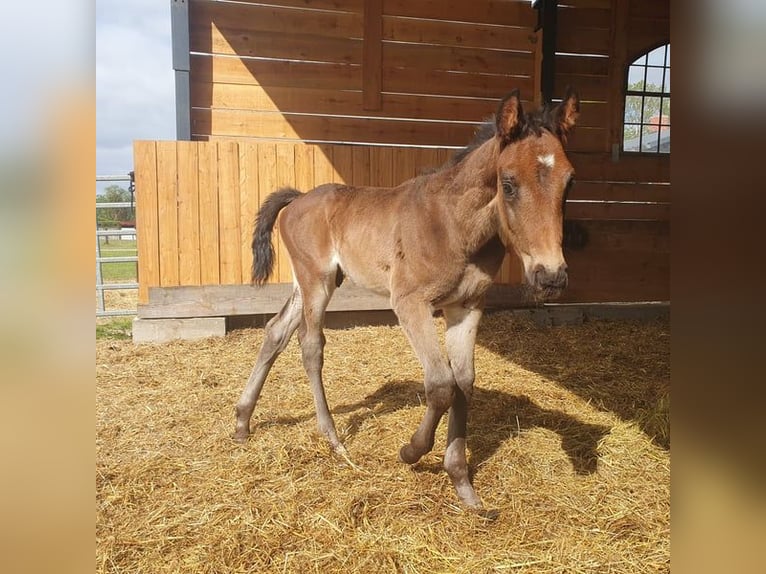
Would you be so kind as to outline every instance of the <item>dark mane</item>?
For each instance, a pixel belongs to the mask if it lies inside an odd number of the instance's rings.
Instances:
[[[531,135],[540,136],[544,128],[554,134],[556,133],[555,120],[555,114],[559,105],[550,103],[534,111],[524,115],[523,128],[517,139],[522,139]],[[495,115],[493,115],[477,126],[473,138],[469,144],[456,152],[444,167],[456,165],[465,159],[470,153],[497,134]]]

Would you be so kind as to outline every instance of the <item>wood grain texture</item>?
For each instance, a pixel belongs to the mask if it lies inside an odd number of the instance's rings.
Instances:
[[[159,259],[159,225],[157,197],[157,164],[156,141],[135,141],[134,146],[134,163],[136,194],[136,204],[137,216],[136,220],[139,294],[138,299],[140,304],[148,302],[149,287],[160,286]]]

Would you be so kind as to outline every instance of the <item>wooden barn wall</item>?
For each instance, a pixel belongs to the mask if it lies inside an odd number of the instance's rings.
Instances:
[[[299,143],[219,140],[210,142],[136,141],[134,147],[138,215],[137,226],[139,257],[139,304],[147,304],[150,287],[249,284],[252,260],[250,243],[256,212],[267,195],[282,186],[289,185],[304,190],[329,182],[390,187],[417,175],[421,169],[441,165],[452,151],[447,149],[351,145],[310,145]],[[292,283],[292,276],[288,256],[275,232],[275,268],[270,283]],[[517,258],[508,257],[497,277],[498,282],[517,285],[521,280]]]
[[[478,122],[494,110],[498,98],[516,86],[529,101],[538,97],[539,41],[533,30],[537,17],[527,1],[483,0],[468,3],[457,0],[275,0],[233,2],[190,1],[191,81],[193,142],[135,142],[139,247],[139,301],[146,305],[149,287],[238,285],[249,282],[251,259],[249,244],[254,216],[264,196],[281,185],[293,185],[304,190],[325,182],[391,186],[445,160],[452,147],[465,145]],[[620,143],[626,68],[637,55],[669,40],[669,0],[561,0],[554,90],[560,95],[568,84],[579,90],[582,100],[580,121],[566,148],[577,173],[566,211],[567,220],[577,220],[589,238],[584,249],[565,249],[571,281],[562,302],[669,300],[670,170],[669,155],[612,154],[613,146]],[[521,281],[517,259],[508,258],[497,280],[507,285]],[[292,281],[285,254],[278,242],[274,283]]]
[[[562,301],[609,301],[670,300],[670,207],[671,195],[669,155],[617,153],[613,156],[613,147],[621,145],[625,87],[628,64],[644,52],[669,41],[669,0],[560,0],[559,5],[555,92],[561,94],[569,84],[578,90],[582,99],[582,114],[568,147],[576,173],[576,183],[572,190],[566,213],[567,219],[578,219],[588,235],[588,244],[581,250],[565,249],[565,256],[570,269],[570,283]]]
[[[437,146],[463,146],[470,140],[476,123],[495,111],[498,99],[517,86],[526,100],[533,101],[537,92],[535,73],[538,43],[534,28],[537,16],[527,0],[443,0],[264,0],[234,3],[191,0],[190,11],[192,139],[227,138],[251,138],[324,143],[332,142]]]

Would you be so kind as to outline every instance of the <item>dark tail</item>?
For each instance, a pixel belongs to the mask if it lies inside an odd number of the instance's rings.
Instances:
[[[303,194],[295,188],[284,187],[271,194],[262,205],[257,215],[252,242],[253,261],[252,270],[252,283],[259,285],[263,284],[272,273],[274,260],[274,250],[271,239],[274,226],[278,215],[281,210],[298,197]]]

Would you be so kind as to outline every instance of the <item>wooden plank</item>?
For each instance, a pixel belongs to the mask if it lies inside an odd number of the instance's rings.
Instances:
[[[361,13],[364,0],[237,0],[246,3],[252,3],[264,5],[313,9],[346,12]]]
[[[371,183],[371,161],[370,146],[363,146],[355,145],[352,149],[352,159],[353,167],[351,183],[356,186],[369,186]]]
[[[628,38],[627,55],[629,61],[632,61],[644,53],[654,48],[669,42],[670,40],[670,27],[669,20],[661,19],[634,19],[630,19],[630,26]]]
[[[588,236],[587,244],[583,250],[594,257],[598,254],[622,252],[637,252],[669,255],[671,249],[670,228],[670,221],[646,220],[582,220],[577,223],[583,227]]]
[[[670,266],[669,255],[657,255],[649,253],[628,253],[597,254],[585,251],[573,252],[566,255],[569,268],[569,285],[558,302],[614,302],[665,301],[670,300]]]
[[[568,138],[565,148],[568,152],[605,152],[609,151],[608,136],[608,130],[601,128],[594,128],[583,126],[578,126],[571,134]]]
[[[258,163],[259,167],[258,174],[259,200],[261,204],[272,193],[277,190],[278,186],[277,181],[277,168],[276,147],[274,143],[258,143]],[[278,233],[273,233],[272,238],[272,242],[277,259],[269,282],[274,283],[278,282],[276,279],[278,271],[278,257],[280,250],[281,241]]]
[[[321,36],[313,34],[295,34],[280,32],[268,32],[260,31],[256,33],[239,28],[227,28],[191,21],[190,36],[190,52],[220,55],[236,55],[242,57],[252,57],[299,60],[317,62],[356,64],[362,64],[362,41],[357,38],[338,38]]]
[[[568,201],[566,208],[567,219],[577,220],[582,219],[608,220],[612,219],[619,220],[670,220],[670,204],[666,203],[613,202],[585,201]]]
[[[363,107],[367,110],[380,110],[382,104],[381,100],[382,82],[381,76],[382,60],[382,0],[367,0],[364,5],[363,22],[364,29],[363,36],[363,58],[362,77]]]
[[[258,287],[249,285],[189,286],[149,289],[149,303],[138,307],[138,318],[147,319],[203,317],[222,317],[244,315],[274,314],[280,310],[293,291],[293,284],[268,284]],[[380,295],[346,281],[335,292],[328,306],[328,312],[356,310],[361,311],[389,310],[391,308],[389,296]],[[529,303],[519,285],[493,285],[487,294],[487,305],[492,307]]]
[[[611,154],[595,153],[585,153],[569,152],[568,157],[575,169],[577,181],[642,182],[670,182],[670,157],[658,154],[645,155],[633,154],[623,154],[616,163],[611,161]]]
[[[295,160],[294,151],[295,145],[286,143],[276,143],[276,182],[278,188],[287,187],[295,187]],[[274,280],[283,283],[291,283],[293,280],[292,270],[289,254],[280,236],[280,241],[278,245],[278,266],[274,275]],[[276,232],[280,233],[279,219],[276,228]]]
[[[308,145],[298,145],[294,147],[295,159],[295,187],[301,191],[306,192],[316,187],[314,169],[314,158],[316,146]]]
[[[569,195],[570,200],[595,200],[659,202],[669,203],[671,198],[671,184],[624,183],[581,181],[577,181],[572,188]]]
[[[240,229],[241,212],[240,208],[239,171],[239,155],[237,142],[221,141],[218,144],[218,155],[219,219],[220,280],[222,284],[238,284],[242,282],[241,243],[242,237]]]
[[[556,56],[556,69],[557,73],[578,75],[585,75],[608,76],[610,69],[610,58],[598,56],[591,56],[579,54],[575,55],[564,55],[560,54]]]
[[[608,102],[610,93],[609,80],[608,76],[587,76],[571,74],[564,74],[556,72],[554,83],[554,91],[558,94],[564,94],[567,86],[571,86],[577,89],[580,99],[591,102]]]
[[[436,70],[422,70],[414,68],[383,68],[383,90],[387,92],[473,97],[500,99],[513,89],[518,88],[525,99],[532,100],[534,91],[534,80],[529,76],[519,76],[487,74],[460,73]]]
[[[610,118],[609,133],[610,148],[616,145],[621,146],[623,136],[624,96],[626,79],[625,72],[627,68],[627,38],[629,33],[628,6],[629,2],[617,2],[613,13],[613,18],[611,42],[613,46],[612,63],[609,76],[610,94],[608,105]]]
[[[198,176],[199,170],[198,153],[198,146],[195,142],[179,141],[177,145],[178,162],[178,204],[179,284],[184,285],[201,285],[200,256],[200,234]]]
[[[137,216],[136,221],[139,289],[138,294],[138,300],[141,305],[148,301],[149,287],[160,286],[159,267],[159,229],[157,195],[157,163],[156,142],[150,141],[135,141],[134,146],[134,168],[135,176]]]
[[[243,284],[249,282],[252,274],[252,236],[258,208],[261,203],[260,192],[258,184],[258,148],[256,143],[250,142],[239,142],[239,189],[240,193],[241,275]]]
[[[383,42],[383,67],[394,67],[411,68],[429,71],[435,70],[501,74],[506,75],[532,76],[535,70],[533,53],[458,47],[420,44],[406,44],[390,42]]]
[[[309,142],[334,142],[433,145],[462,145],[471,140],[476,125],[470,123],[426,122],[380,119],[350,118],[327,118],[318,116],[248,112],[229,110],[200,110],[192,109],[192,132],[193,136],[208,135],[231,138],[236,137],[248,137],[275,140],[301,140]]]
[[[393,149],[390,147],[370,147],[370,186],[389,187],[393,186]]]
[[[140,318],[177,318],[269,314],[278,312],[293,291],[292,283],[269,284],[258,287],[246,285],[232,285],[189,287],[182,286],[171,289],[150,289],[149,304],[140,308],[138,313]],[[390,309],[389,297],[379,295],[345,281],[336,291],[328,307],[327,311],[356,310],[381,310]]]
[[[610,29],[595,29],[572,26],[565,22],[558,24],[557,35],[557,52],[561,52],[575,54],[591,54],[608,55],[610,52]]]
[[[562,8],[573,7],[583,9],[593,8],[594,9],[611,9],[614,0],[559,0],[559,7]]]
[[[218,201],[218,148],[215,142],[197,142],[199,170],[198,178],[199,194],[199,222],[200,262],[201,284],[216,285],[220,283],[220,266],[218,222],[219,218]]]
[[[606,129],[610,128],[609,113],[609,106],[607,102],[581,102],[580,108],[580,112],[575,129],[575,131],[582,127],[596,127]],[[577,85],[573,85],[573,89],[577,89]]]
[[[629,14],[631,18],[643,18],[666,19],[670,19],[670,0],[643,0],[637,1],[629,2]]]
[[[328,89],[264,87],[255,85],[210,83],[195,82],[191,84],[191,106],[198,108],[222,108],[322,115],[345,115],[367,117],[389,117],[454,121],[480,121],[494,112],[500,98],[468,98],[444,96],[426,96],[402,94],[382,94],[382,110],[363,110],[361,91],[339,91]],[[533,94],[526,94],[530,99]]]
[[[332,166],[334,171],[333,182],[342,183],[351,185],[353,180],[353,148],[349,145],[335,145],[333,148],[333,155]]]
[[[191,57],[191,81],[207,83],[223,83],[299,88],[306,87],[336,90],[361,90],[361,66],[327,63],[272,60],[244,59],[218,56],[192,55]]]
[[[362,21],[361,14],[305,9],[298,10],[287,7],[269,6],[250,4],[196,0],[189,5],[189,20],[196,26],[215,26],[221,29],[237,29],[254,34],[260,32],[269,32],[287,34],[320,34],[324,36],[346,38],[362,38]]]
[[[383,14],[383,39],[391,41],[469,47],[533,52],[532,44],[534,37],[532,27],[517,27],[483,24],[454,22],[446,20],[403,18]]]
[[[393,185],[397,186],[417,175],[417,166],[415,160],[415,156],[412,149],[408,148],[393,148],[392,173]]]
[[[604,29],[609,29],[611,26],[612,11],[610,8],[588,7],[569,7],[565,5],[559,8],[557,15],[557,25],[567,28]]]
[[[157,142],[157,187],[159,238],[159,256],[160,286],[174,286],[179,285],[178,236],[177,189],[177,161],[176,142],[172,141]]]
[[[333,166],[334,150],[335,146],[329,145],[320,145],[315,146],[314,159],[314,178],[315,186],[335,182],[335,172]]]
[[[485,0],[469,2],[462,0],[384,0],[383,9],[385,15],[429,19],[437,19],[444,18],[453,21],[533,28],[537,22],[537,15],[528,2],[510,2],[506,0]]]

